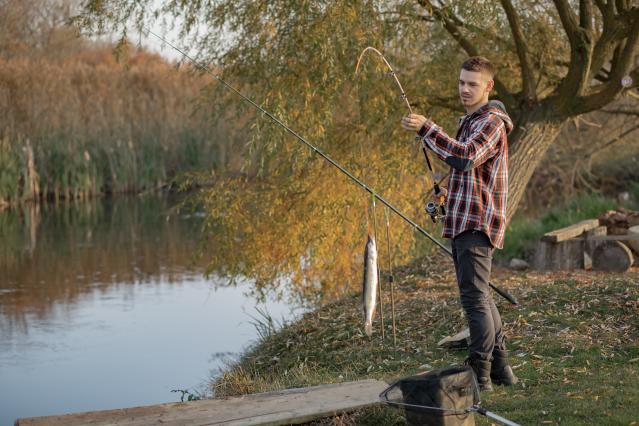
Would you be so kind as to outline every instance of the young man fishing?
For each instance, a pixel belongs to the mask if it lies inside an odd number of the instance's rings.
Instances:
[[[459,80],[459,93],[462,104],[466,110],[466,115],[461,118],[456,138],[452,138],[433,122],[425,117],[417,114],[411,114],[403,118],[401,124],[404,129],[417,132],[425,144],[441,159],[451,166],[448,187],[441,190],[446,198],[446,216],[444,220],[443,237],[452,239],[452,251],[461,301],[469,326],[471,339],[467,363],[474,369],[481,391],[492,391],[491,383],[509,385],[518,381],[508,363],[501,318],[490,293],[489,286],[493,249],[502,249],[506,224],[506,208],[508,185],[508,158],[507,135],[514,127],[501,102],[487,100],[493,87],[494,67],[485,57],[471,57],[462,64]]]

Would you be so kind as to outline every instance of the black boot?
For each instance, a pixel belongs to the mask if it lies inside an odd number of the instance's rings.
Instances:
[[[515,375],[508,363],[508,353],[505,348],[499,348],[496,345],[492,352],[493,360],[491,364],[490,375],[492,382],[497,385],[504,385],[508,386],[516,384],[519,380]]]
[[[476,376],[480,392],[493,392],[490,375],[491,369],[491,362],[489,361],[478,359],[479,358],[468,357],[463,364],[471,366]]]

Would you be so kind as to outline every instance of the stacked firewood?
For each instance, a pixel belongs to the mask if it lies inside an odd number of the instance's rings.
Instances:
[[[639,212],[621,207],[615,210],[610,210],[599,216],[600,225],[606,226],[608,235],[614,235],[627,236],[629,239],[622,241],[626,246],[634,252],[635,265],[639,264],[639,240],[633,237],[639,237]]]
[[[620,207],[616,210],[609,210],[598,217],[601,226],[606,226],[608,235],[624,235],[628,234],[628,228],[639,225],[639,212]]]

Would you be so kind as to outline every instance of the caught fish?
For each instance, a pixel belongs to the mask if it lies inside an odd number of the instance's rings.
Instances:
[[[377,261],[377,249],[375,239],[369,234],[365,250],[364,261],[364,275],[363,280],[362,303],[365,321],[365,332],[367,336],[372,336],[372,323],[375,312],[377,299],[378,280]]]

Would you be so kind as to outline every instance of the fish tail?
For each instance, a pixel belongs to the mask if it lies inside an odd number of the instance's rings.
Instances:
[[[366,322],[365,325],[365,334],[370,337],[372,334],[372,322]]]

